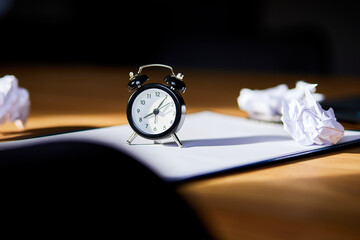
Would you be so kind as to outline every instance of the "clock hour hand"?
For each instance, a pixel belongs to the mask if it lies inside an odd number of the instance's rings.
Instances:
[[[150,113],[143,117],[144,118],[146,118],[154,114],[154,112],[153,112],[151,113]]]
[[[170,102],[166,104],[163,106],[162,106],[164,102],[167,98],[167,95],[161,102],[158,107],[154,109],[154,111],[150,113],[143,117],[144,118],[150,117],[151,115],[155,115],[154,123],[156,124],[157,120],[157,116],[159,112],[159,110],[165,107],[170,104]]]
[[[152,115],[155,115],[155,120],[156,118],[156,117],[159,113],[159,109],[157,108],[156,107],[153,111],[153,112],[150,113],[143,117],[144,118],[146,118]]]

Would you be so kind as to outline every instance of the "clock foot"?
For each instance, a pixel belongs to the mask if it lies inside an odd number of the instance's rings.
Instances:
[[[181,142],[175,133],[173,134],[171,134],[171,135],[176,143],[177,143],[178,147],[182,148],[181,147],[183,146]]]
[[[136,138],[137,135],[134,131],[133,133],[127,141],[127,145],[128,143],[130,145],[132,141]]]

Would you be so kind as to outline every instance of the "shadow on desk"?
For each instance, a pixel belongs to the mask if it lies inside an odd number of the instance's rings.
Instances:
[[[89,126],[62,126],[60,127],[54,127],[40,128],[26,129],[22,131],[18,131],[14,132],[15,131],[7,132],[2,132],[1,135],[2,136],[0,141],[10,141],[27,139],[31,138],[40,137],[51,135],[61,134],[68,133],[76,131],[85,130],[95,129],[97,127]]]
[[[2,208],[0,216],[2,223],[2,231],[7,230],[14,236],[23,235],[50,238],[56,236],[97,237],[121,237],[128,236],[132,239],[148,239],[153,237],[157,239],[210,239],[207,232],[193,211],[181,197],[169,186],[148,169],[135,160],[123,153],[107,147],[83,142],[57,142],[1,152],[0,163],[1,196]]]

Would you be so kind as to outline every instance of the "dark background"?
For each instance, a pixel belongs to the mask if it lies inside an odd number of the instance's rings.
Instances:
[[[0,43],[1,49],[0,64],[8,63],[49,62],[138,65],[152,63],[161,63],[183,67],[209,69],[232,69],[244,71],[306,73],[344,75],[360,75],[360,29],[359,4],[343,1],[272,1],[268,0],[240,1],[120,1],[43,0],[0,0],[0,28],[1,32]]]

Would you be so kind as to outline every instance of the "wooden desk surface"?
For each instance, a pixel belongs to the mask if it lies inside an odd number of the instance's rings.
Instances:
[[[195,209],[213,236],[220,239],[359,239],[360,232],[360,145],[338,151],[298,160],[254,169],[190,182],[178,186],[177,190]],[[69,131],[117,125],[127,123],[125,112],[127,101],[130,95],[126,88],[129,71],[137,71],[137,66],[133,67],[74,65],[4,65],[0,66],[0,75],[13,74],[17,76],[21,86],[29,90],[32,104],[27,126],[24,131],[18,131],[13,124],[8,123],[1,126],[0,141],[8,141]],[[244,117],[248,115],[238,109],[236,101],[241,88],[262,89],[285,83],[292,88],[299,79],[312,83],[319,83],[318,92],[325,94],[327,98],[334,98],[360,94],[360,79],[348,77],[331,77],[304,75],[242,73],[221,71],[186,70],[174,68],[176,72],[181,71],[186,75],[184,79],[188,88],[184,96],[189,113],[207,110]],[[168,72],[159,69],[147,72],[152,82],[160,82]],[[344,124],[346,129],[360,129],[358,125]]]

